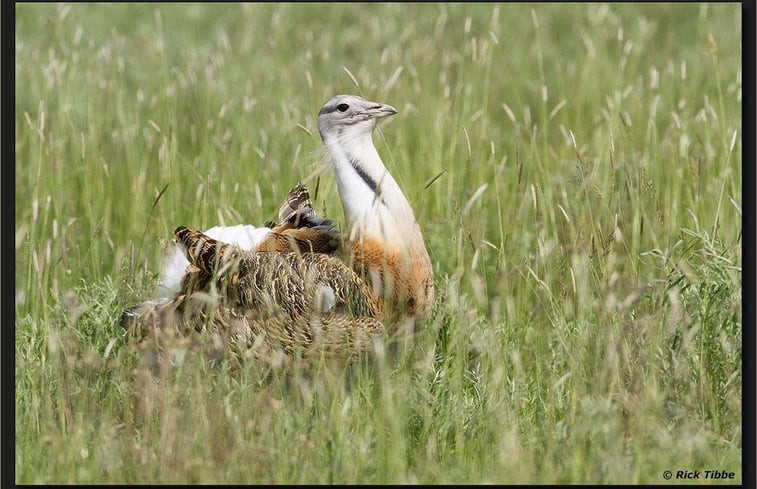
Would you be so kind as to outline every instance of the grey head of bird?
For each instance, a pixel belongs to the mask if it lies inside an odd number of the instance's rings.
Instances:
[[[369,101],[354,95],[337,95],[328,100],[319,111],[318,118],[319,131],[333,168],[339,193],[344,209],[349,240],[369,235],[382,240],[394,241],[402,226],[395,221],[407,221],[411,224],[415,223],[415,219],[403,193],[389,173],[373,143],[372,133],[380,119],[397,113],[396,109],[390,105]]]
[[[318,115],[318,124],[320,135],[324,142],[333,137],[370,135],[375,127],[379,119],[396,114],[397,110],[390,105],[369,101],[355,95],[336,95],[326,102],[321,108]]]

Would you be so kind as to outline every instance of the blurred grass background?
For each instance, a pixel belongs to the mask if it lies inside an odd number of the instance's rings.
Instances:
[[[662,483],[663,470],[731,470],[741,481],[741,12],[739,4],[20,4],[16,6],[16,482],[21,483]],[[335,93],[353,93],[397,107],[400,113],[381,125],[376,146],[416,211],[435,269],[439,302],[421,334],[397,355],[345,370],[317,364],[310,373],[284,373],[247,362],[229,372],[230,358],[216,364],[188,355],[156,373],[143,364],[116,324],[121,310],[150,296],[155,286],[162,250],[176,225],[259,224],[273,218],[288,189],[301,179],[310,187],[319,213],[344,222],[332,173],[319,162],[318,108]]]

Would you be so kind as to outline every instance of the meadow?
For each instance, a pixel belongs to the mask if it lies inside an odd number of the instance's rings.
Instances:
[[[682,483],[663,476],[665,470],[726,470],[742,481],[741,12],[740,4],[99,4],[17,4],[16,8],[15,192],[15,479],[17,483]],[[432,314],[416,336],[376,352],[372,360],[349,366],[314,363],[306,371],[279,369],[229,355],[215,362],[189,351],[153,369],[117,324],[122,310],[150,297],[156,286],[163,250],[177,225],[205,228],[274,219],[280,202],[299,179],[309,186],[318,212],[344,224],[332,171],[322,162],[316,116],[321,104],[336,93],[352,93],[395,106],[400,113],[381,123],[375,145],[416,211],[434,267],[438,297]]]

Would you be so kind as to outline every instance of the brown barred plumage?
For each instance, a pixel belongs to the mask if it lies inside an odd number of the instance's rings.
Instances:
[[[323,253],[306,251],[315,247],[311,244],[297,248],[282,247],[288,251],[246,252],[234,246],[219,242],[196,230],[180,227],[175,230],[175,238],[186,254],[190,267],[182,283],[182,290],[173,300],[151,305],[135,315],[125,314],[121,323],[132,335],[158,343],[175,340],[193,331],[209,331],[250,347],[263,345],[265,351],[277,350],[309,356],[315,353],[335,356],[348,356],[366,351],[374,338],[382,333],[382,315],[380,303],[359,276],[341,260]],[[304,220],[298,219],[295,225],[304,225]],[[314,215],[300,214],[312,220]],[[300,229],[292,228],[284,231],[296,231]]]
[[[165,329],[166,325],[174,323],[179,331],[205,330],[208,326],[215,332],[222,331],[250,347],[260,340],[267,348],[309,356],[313,353],[344,356],[365,351],[371,344],[372,338],[382,333],[381,305],[363,281],[341,260],[321,253],[263,252],[245,252],[234,246],[220,243],[195,230],[179,226],[174,233],[200,280],[184,282],[182,292],[173,300],[151,309],[132,329],[136,335],[146,335],[154,328]]]
[[[346,241],[342,260],[333,256],[340,249],[340,239],[331,221],[316,217],[306,188],[300,182],[289,194],[279,210],[279,224],[265,223],[271,230],[251,253],[219,242],[197,231],[181,226],[174,232],[191,265],[182,277],[181,291],[169,301],[151,304],[147,312],[130,310],[124,313],[124,323],[134,331],[158,331],[177,323],[176,332],[208,328],[250,346],[255,352],[260,344],[289,353],[299,351],[305,355],[321,352],[344,356],[366,349],[374,337],[382,333],[384,320],[394,330],[399,323],[418,325],[427,317],[434,303],[434,279],[430,258],[410,203],[384,165],[372,141],[372,134],[379,119],[396,114],[394,107],[350,95],[337,95],[323,105],[318,114],[318,128],[334,169],[339,193],[345,213]]]
[[[337,338],[347,341],[341,346],[350,345],[363,350],[368,343],[364,339],[381,332],[381,308],[357,276],[341,260],[327,256],[339,250],[340,238],[331,220],[320,218],[315,213],[306,187],[300,181],[288,194],[279,211],[279,224],[265,223],[273,230],[258,247],[258,252],[244,252],[237,247],[217,242],[200,232],[181,227],[176,230],[176,241],[182,245],[190,264],[182,281],[181,292],[170,301],[145,303],[125,311],[120,324],[138,338],[156,338],[156,331],[162,339],[180,337],[191,331],[209,329],[251,344],[257,339],[272,348],[281,348],[289,352],[299,349],[305,353],[317,350],[339,351]],[[323,309],[324,290],[333,295],[334,306]],[[317,281],[307,277],[320,276]]]
[[[282,312],[292,317],[301,316],[312,313],[315,296],[319,287],[325,287],[333,291],[335,303],[328,311],[356,316],[381,317],[380,305],[363,280],[340,259],[320,253],[245,252],[234,246],[218,242],[198,231],[181,226],[175,230],[175,238],[184,250],[190,263],[203,273],[211,275],[215,280],[215,285],[220,294],[244,308],[255,310],[265,309],[274,313]],[[191,289],[182,292],[190,293]]]
[[[337,251],[340,243],[339,234],[334,228],[331,220],[321,218],[315,214],[309,194],[304,184],[299,183],[289,192],[286,199],[279,209],[279,225],[266,221],[266,226],[271,228],[272,232],[263,242],[258,245],[257,251],[279,251],[284,252],[291,251],[324,253],[331,254]]]

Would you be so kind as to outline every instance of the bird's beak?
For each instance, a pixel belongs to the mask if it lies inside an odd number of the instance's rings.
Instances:
[[[376,118],[380,118],[393,115],[398,112],[395,108],[389,105],[376,103],[364,111],[363,113],[372,117]]]

